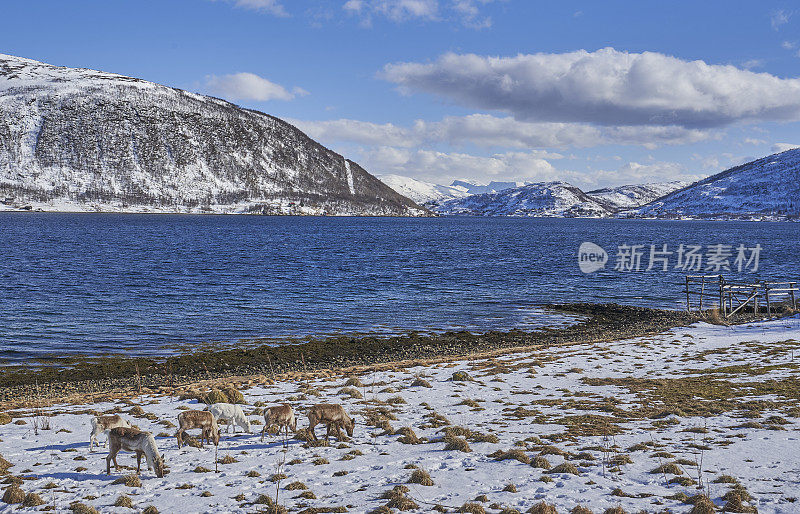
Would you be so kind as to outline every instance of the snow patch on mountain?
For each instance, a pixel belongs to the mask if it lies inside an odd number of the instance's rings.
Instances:
[[[398,193],[411,199],[419,205],[434,206],[450,199],[468,197],[470,193],[464,187],[458,186],[446,186],[418,180],[408,177],[391,174],[385,175],[377,175],[379,179]]]

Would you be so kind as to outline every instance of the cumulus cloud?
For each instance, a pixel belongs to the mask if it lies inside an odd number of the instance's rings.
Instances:
[[[542,157],[542,152],[519,152],[499,153],[486,156],[481,156],[464,153],[450,153],[421,149],[412,149],[388,147],[378,147],[365,152],[359,161],[377,174],[398,174],[424,180],[431,180],[441,183],[447,183],[459,178],[475,179],[479,180],[538,181],[580,179],[579,175],[556,170],[550,162]]]
[[[282,17],[289,16],[284,6],[282,5],[281,0],[223,0],[233,4],[238,7],[259,11]]]
[[[212,94],[232,101],[243,100],[265,101],[272,100],[291,100],[297,96],[303,96],[309,93],[301,88],[295,87],[290,91],[278,84],[272,82],[253,73],[242,72],[223,76],[211,75],[206,77],[205,89]]]
[[[719,136],[711,131],[685,128],[676,126],[608,127],[577,123],[539,122],[535,123],[523,122],[510,117],[498,117],[486,114],[475,114],[461,117],[453,116],[434,122],[418,120],[411,127],[404,127],[389,123],[380,124],[348,119],[325,121],[290,120],[294,124],[314,138],[327,143],[348,142],[372,146],[412,147],[435,143],[444,143],[456,145],[475,145],[488,148],[498,147],[509,148],[549,148],[588,147],[611,144],[638,145],[650,148],[664,145],[687,144],[707,140]]]
[[[395,22],[401,22],[410,20],[429,21],[457,21],[468,27],[479,29],[491,26],[491,17],[482,14],[482,7],[487,4],[503,0],[449,0],[441,2],[437,0],[347,0],[343,5],[343,9],[350,14],[360,17],[364,25],[371,25],[374,17],[385,18]]]
[[[772,153],[778,153],[799,148],[800,148],[800,145],[788,143],[775,143],[771,148]]]
[[[756,73],[728,65],[713,65],[700,61],[687,61],[653,52],[631,53],[606,48],[592,52],[583,50],[560,54],[528,54],[511,57],[494,57],[449,53],[430,63],[396,63],[385,66],[380,77],[397,84],[403,92],[421,91],[441,96],[468,107],[504,111],[524,121],[583,122],[604,125],[652,125],[700,128],[724,126],[739,121],[785,121],[800,120],[800,79],[784,79],[765,73]]]
[[[686,170],[682,164],[674,162],[655,162],[644,164],[636,162],[629,162],[615,170],[599,170],[592,173],[587,179],[599,184],[638,184],[679,180],[689,182],[700,180],[705,175],[699,175]]]

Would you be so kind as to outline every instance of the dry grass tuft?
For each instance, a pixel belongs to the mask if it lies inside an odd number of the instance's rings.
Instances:
[[[603,514],[627,514],[625,510],[620,506],[617,506],[606,509]]]
[[[461,513],[478,514],[485,514],[485,509],[478,503],[471,502],[467,502],[460,507],[457,512]]]
[[[418,484],[424,486],[433,486],[434,483],[429,474],[429,473],[421,469],[415,469],[412,473],[408,483]]]
[[[682,475],[683,473],[682,469],[677,464],[673,463],[667,463],[661,465],[654,469],[649,473],[654,474],[663,474]]]
[[[227,455],[221,459],[217,461],[221,464],[231,464],[236,463],[239,461],[231,455]]]
[[[451,381],[474,381],[474,379],[465,371],[455,371],[451,377]]]
[[[46,503],[37,493],[27,493],[23,502],[22,501],[23,506],[28,507],[33,507],[43,505]]]
[[[198,467],[194,468],[193,472],[198,473],[206,473],[211,472],[211,470],[202,466],[196,466]]]
[[[413,444],[411,445],[421,444],[423,441],[417,436],[412,428],[408,427],[402,427],[398,429],[393,433],[401,435],[398,439],[398,441],[404,444]]]
[[[453,451],[470,452],[472,451],[466,439],[458,437],[453,437],[449,438],[445,438],[446,445],[444,449],[449,451]]]
[[[9,468],[13,467],[14,466],[10,462],[3,458],[1,454],[0,455],[0,474],[4,474],[7,472]]]
[[[6,488],[2,497],[2,501],[8,504],[16,504],[24,502],[26,494],[20,488],[17,484],[13,484]]]
[[[502,461],[511,459],[516,460],[524,464],[530,464],[531,459],[523,450],[516,448],[505,451],[501,451],[499,450],[489,455],[491,457],[498,461]]]
[[[122,484],[128,487],[132,487],[137,488],[142,486],[141,480],[138,475],[134,474],[130,474],[118,478],[111,483],[114,484]]]
[[[704,495],[699,495],[693,502],[693,507],[689,514],[710,514],[715,512],[716,508],[714,504],[708,496]]]
[[[295,481],[285,486],[286,491],[287,490],[307,490],[308,488],[305,484],[299,481]]]
[[[426,380],[419,377],[417,377],[411,384],[412,387],[417,387],[417,386],[421,387],[432,388],[433,386]]]
[[[510,483],[503,488],[502,491],[505,492],[518,493],[517,488],[514,483]]]
[[[141,514],[159,514],[158,510],[155,506],[151,505],[149,506],[148,506],[143,510]]]
[[[260,477],[261,475],[258,471],[254,470],[250,470],[246,475],[247,477],[254,478]]]
[[[530,463],[532,467],[542,469],[548,470],[552,467],[550,462],[544,457],[540,455],[536,455]]]
[[[580,474],[576,466],[569,462],[564,462],[556,466],[549,470],[548,473],[555,474],[567,474],[578,475]]]
[[[570,511],[570,514],[593,514],[593,511],[587,508],[580,505],[579,505],[575,507]]]
[[[80,502],[76,501],[76,502],[71,503],[69,507],[73,514],[99,514],[98,512],[94,507],[86,505]]]
[[[114,504],[114,506],[119,507],[129,508],[133,508],[133,504],[132,503],[131,498],[126,495],[120,495],[116,500]]]
[[[353,387],[362,388],[365,386],[364,385],[358,377],[351,377],[345,382],[344,387]]]
[[[557,511],[554,505],[548,504],[543,501],[541,501],[530,508],[527,512],[533,514],[557,514]]]
[[[359,390],[353,387],[345,387],[339,391],[338,395],[346,395],[352,398],[357,399],[363,399],[363,394]]]

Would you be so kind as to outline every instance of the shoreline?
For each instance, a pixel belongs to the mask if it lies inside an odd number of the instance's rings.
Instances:
[[[695,314],[681,311],[626,306],[615,304],[591,304],[578,303],[542,306],[561,314],[574,314],[585,318],[567,327],[545,328],[527,332],[522,330],[494,331],[477,334],[464,331],[421,335],[412,332],[401,336],[367,336],[361,337],[337,336],[311,340],[305,343],[282,345],[262,345],[212,350],[205,346],[198,351],[169,356],[160,359],[111,356],[92,359],[79,358],[65,359],[62,366],[33,369],[29,366],[10,366],[0,373],[0,409],[21,401],[51,402],[74,394],[95,394],[129,390],[170,390],[186,384],[259,375],[280,375],[296,372],[310,372],[387,365],[399,363],[463,358],[471,355],[533,347],[546,347],[635,337],[659,333],[678,326],[686,326],[702,319]]]

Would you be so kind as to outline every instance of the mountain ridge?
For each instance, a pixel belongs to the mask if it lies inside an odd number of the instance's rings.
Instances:
[[[29,59],[0,54],[0,163],[0,208],[81,211],[368,215],[430,215],[428,211],[386,186],[356,163],[321,145],[292,125],[276,117],[219,99],[122,75],[81,68],[58,67]]]

